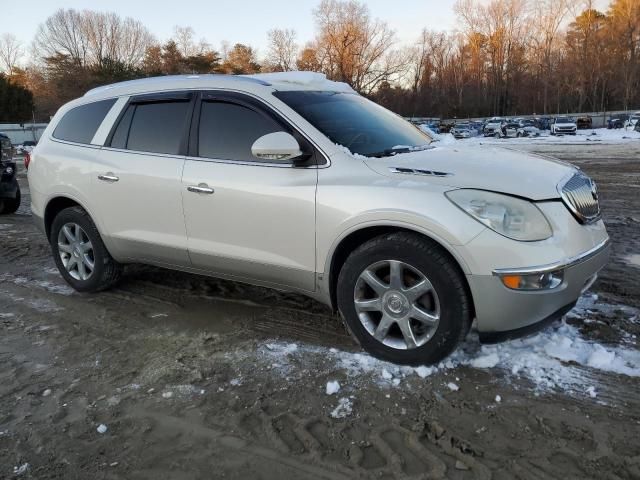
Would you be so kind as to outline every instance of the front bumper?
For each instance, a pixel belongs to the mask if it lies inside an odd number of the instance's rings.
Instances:
[[[608,239],[595,247],[575,257],[551,264],[526,268],[494,271],[494,275],[468,275],[468,281],[474,301],[478,327],[481,341],[494,341],[527,334],[555,319],[559,318],[571,309],[582,293],[592,285],[598,273],[607,263],[610,251],[610,243]],[[518,272],[524,274],[541,273],[562,270],[564,274],[563,281],[558,287],[547,290],[528,291],[508,289],[501,281],[498,274],[509,274]]]

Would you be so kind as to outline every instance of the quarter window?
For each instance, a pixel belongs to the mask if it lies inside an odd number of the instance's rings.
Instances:
[[[239,104],[221,101],[206,101],[202,103],[198,137],[198,152],[200,157],[219,159],[243,161],[263,161],[252,156],[251,149],[254,142],[263,135],[284,130],[277,121],[266,115]]]
[[[116,99],[110,99],[95,102],[73,108],[66,113],[59,122],[53,133],[53,137],[62,140],[85,144],[90,144],[96,132],[107,114],[116,101]]]

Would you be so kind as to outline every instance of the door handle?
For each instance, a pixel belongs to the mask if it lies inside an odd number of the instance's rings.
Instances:
[[[202,183],[198,185],[197,186],[193,185],[187,187],[187,190],[194,193],[208,194],[212,194],[214,193],[214,189],[209,187],[206,183]]]
[[[113,173],[109,172],[110,173],[98,175],[98,179],[107,182],[111,183],[119,181],[119,177],[115,176]]]

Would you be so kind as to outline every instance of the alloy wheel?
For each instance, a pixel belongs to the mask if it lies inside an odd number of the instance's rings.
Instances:
[[[438,296],[431,282],[425,275],[409,264],[396,260],[384,260],[370,265],[359,275],[354,291],[354,306],[360,321],[369,334],[384,345],[397,349],[413,349],[426,344],[433,336],[440,322],[440,304]]]
[[[95,266],[95,260],[93,246],[85,231],[76,223],[66,223],[60,230],[58,236],[58,249],[61,261],[64,267],[71,277],[77,280],[85,281],[89,279],[93,273]]]

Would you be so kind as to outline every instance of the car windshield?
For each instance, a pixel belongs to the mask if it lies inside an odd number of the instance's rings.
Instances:
[[[284,91],[273,94],[289,106],[335,143],[346,147],[353,153],[373,157],[389,156],[399,152],[408,151],[428,146],[432,139],[416,127],[395,114],[357,94],[351,93],[320,91]]]
[[[556,118],[556,123],[573,123],[573,120],[567,117],[560,117]]]

